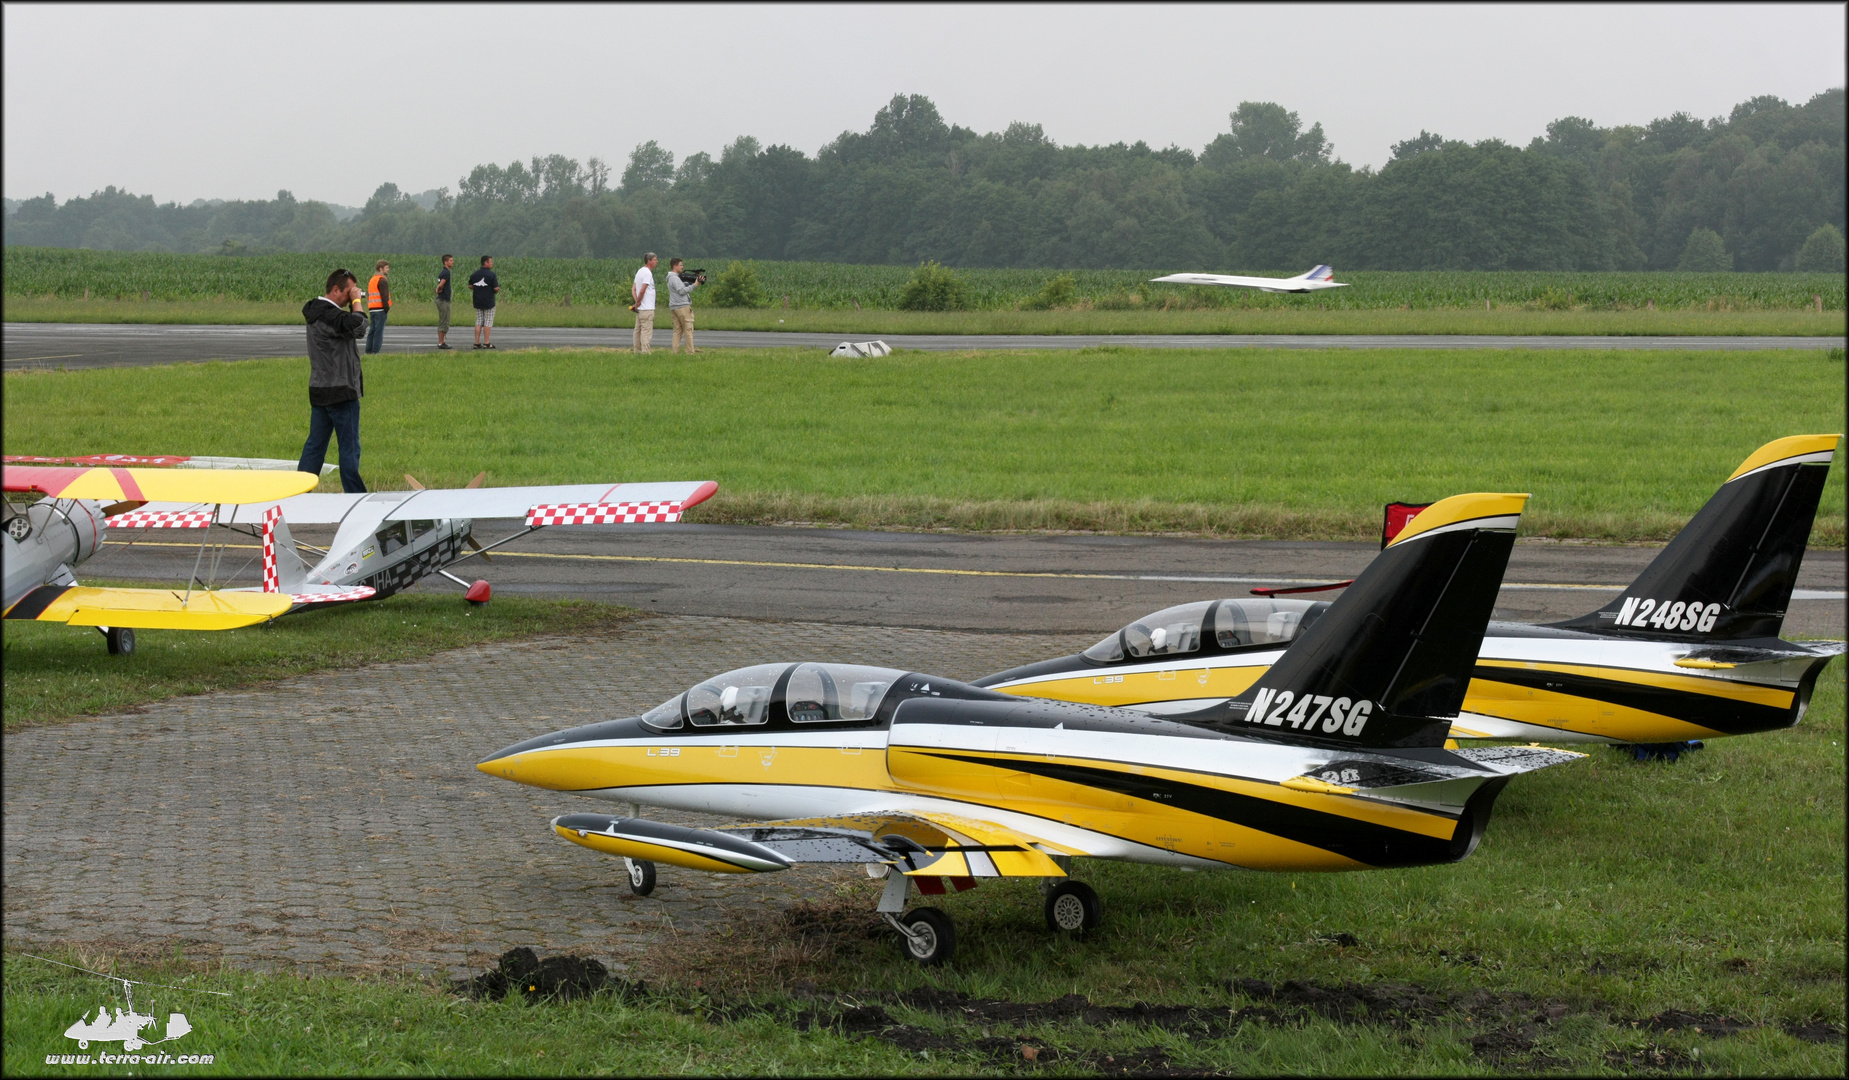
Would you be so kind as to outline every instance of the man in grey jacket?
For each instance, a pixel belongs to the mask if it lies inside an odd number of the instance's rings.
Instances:
[[[363,375],[358,343],[365,338],[369,327],[366,311],[354,309],[363,294],[354,274],[345,268],[335,270],[326,281],[326,293],[309,301],[303,308],[311,368],[309,382],[311,427],[297,468],[319,476],[331,434],[339,440],[339,468],[343,491],[353,493],[368,491],[359,474],[360,450],[359,427],[360,399],[363,395]]]

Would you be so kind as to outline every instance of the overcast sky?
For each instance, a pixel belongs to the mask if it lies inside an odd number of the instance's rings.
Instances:
[[[357,206],[384,180],[410,192],[455,184],[473,165],[555,153],[622,164],[635,144],[653,138],[677,155],[718,151],[740,133],[813,152],[845,129],[862,130],[894,92],[928,95],[948,121],[987,133],[1016,120],[1039,122],[1059,144],[1149,141],[1198,149],[1227,128],[1228,113],[1242,100],[1274,101],[1323,126],[1340,159],[1380,166],[1393,143],[1426,129],[1467,141],[1495,137],[1522,145],[1561,115],[1584,115],[1601,125],[1638,124],[1681,110],[1712,118],[1752,95],[1775,94],[1795,104],[1845,82],[1844,5],[1507,6],[902,6],[742,7],[686,2],[627,6],[5,6],[4,11],[4,195],[17,199],[53,191],[61,201],[111,184],[165,200],[272,197],[284,187],[298,196]]]

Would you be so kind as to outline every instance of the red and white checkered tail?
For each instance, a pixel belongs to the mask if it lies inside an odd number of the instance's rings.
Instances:
[[[273,506],[264,512],[263,541],[263,591],[269,593],[298,591],[305,584],[307,569],[298,555],[280,506]]]
[[[274,593],[281,591],[277,566],[275,543],[276,526],[282,515],[281,506],[271,506],[264,515],[262,559],[263,565],[263,592]]]
[[[525,522],[530,527],[553,525],[600,525],[679,522],[684,504],[674,501],[650,502],[559,504],[544,504],[531,507]]]

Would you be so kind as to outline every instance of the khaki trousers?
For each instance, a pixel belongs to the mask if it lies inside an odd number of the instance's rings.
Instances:
[[[652,339],[654,314],[653,309],[637,311],[633,334],[633,348],[635,352],[645,353],[650,351],[650,343]]]
[[[671,308],[672,326],[671,352],[678,352],[684,333],[687,354],[694,354],[693,315],[690,307]]]

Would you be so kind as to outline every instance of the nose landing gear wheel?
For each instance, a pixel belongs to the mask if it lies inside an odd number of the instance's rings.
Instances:
[[[1101,923],[1101,902],[1095,891],[1082,882],[1067,880],[1049,890],[1045,905],[1046,919],[1049,929],[1055,932],[1080,933],[1094,929]]]
[[[655,865],[650,861],[624,857],[630,891],[635,895],[641,897],[648,896],[655,888],[657,875]]]
[[[133,628],[123,627],[114,627],[104,630],[109,655],[129,656],[135,652],[135,634]]]
[[[926,907],[917,909],[900,917],[899,922],[905,933],[900,940],[901,948],[910,959],[927,966],[946,963],[954,953],[956,942],[952,920],[939,909]]]

